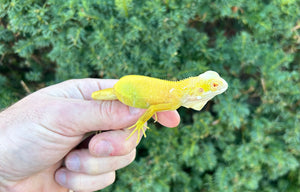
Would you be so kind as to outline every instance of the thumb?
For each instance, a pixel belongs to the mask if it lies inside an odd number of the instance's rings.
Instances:
[[[47,98],[48,103],[46,108],[45,113],[47,121],[44,125],[46,124],[49,129],[53,129],[54,132],[69,136],[77,136],[82,135],[88,132],[99,130],[113,130],[126,128],[130,126],[136,122],[139,117],[143,114],[144,110],[135,108],[129,107],[116,100],[112,101],[98,101],[88,100],[74,99],[57,97]]]

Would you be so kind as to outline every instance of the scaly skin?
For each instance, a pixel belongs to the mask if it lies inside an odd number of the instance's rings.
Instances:
[[[92,98],[96,100],[115,100],[117,99],[128,106],[147,109],[147,110],[138,120],[133,126],[129,127],[129,129],[135,128],[127,139],[131,137],[137,130],[139,139],[141,130],[146,138],[144,127],[148,128],[145,124],[154,114],[157,121],[156,112],[161,111],[175,110],[181,106],[188,108],[192,108],[196,110],[201,110],[206,103],[215,96],[224,92],[228,87],[227,82],[219,76],[219,74],[213,71],[208,71],[198,76],[178,81],[169,81],[145,76],[135,75],[128,75],[123,77],[111,88],[97,91],[92,94]]]

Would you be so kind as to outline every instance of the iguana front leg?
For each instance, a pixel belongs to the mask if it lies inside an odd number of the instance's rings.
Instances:
[[[148,129],[150,128],[145,125],[145,123],[155,114],[156,121],[157,119],[157,117],[156,112],[170,110],[174,110],[178,108],[179,106],[178,104],[170,103],[167,103],[163,104],[151,105],[147,110],[138,120],[134,125],[128,128],[129,129],[135,128],[132,132],[127,138],[127,141],[137,130],[138,132],[138,138],[136,143],[138,143],[140,136],[140,131],[142,130],[144,137],[146,137],[146,133],[145,132],[144,127]]]

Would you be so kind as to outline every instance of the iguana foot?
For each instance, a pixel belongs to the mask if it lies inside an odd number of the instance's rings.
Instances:
[[[140,120],[138,120],[134,125],[128,128],[129,129],[131,129],[135,127],[135,128],[132,132],[126,139],[127,141],[137,130],[138,132],[138,137],[136,143],[140,142],[139,141],[140,136],[140,132],[142,131],[145,138],[146,138],[146,134],[144,128],[145,127],[146,129],[150,129],[149,127],[145,125],[145,122],[143,122]]]

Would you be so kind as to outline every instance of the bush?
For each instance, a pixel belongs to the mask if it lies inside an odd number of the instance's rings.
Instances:
[[[229,90],[224,94],[216,97],[200,112],[179,108],[182,119],[181,124],[176,129],[167,129],[155,124],[150,125],[151,129],[139,147],[136,161],[128,167],[119,171],[116,183],[104,191],[229,191],[261,191],[265,192],[294,191],[299,190],[300,184],[299,162],[300,158],[300,84],[299,51],[300,2],[295,0],[214,0],[163,0],[148,1],[118,0],[113,1],[95,0],[49,0],[3,1],[0,5],[0,74],[1,98],[0,107],[4,108],[29,92],[51,84],[72,78],[94,77],[101,78],[118,78],[127,74],[140,74],[175,80],[198,74],[210,69],[218,72],[229,82]]]

